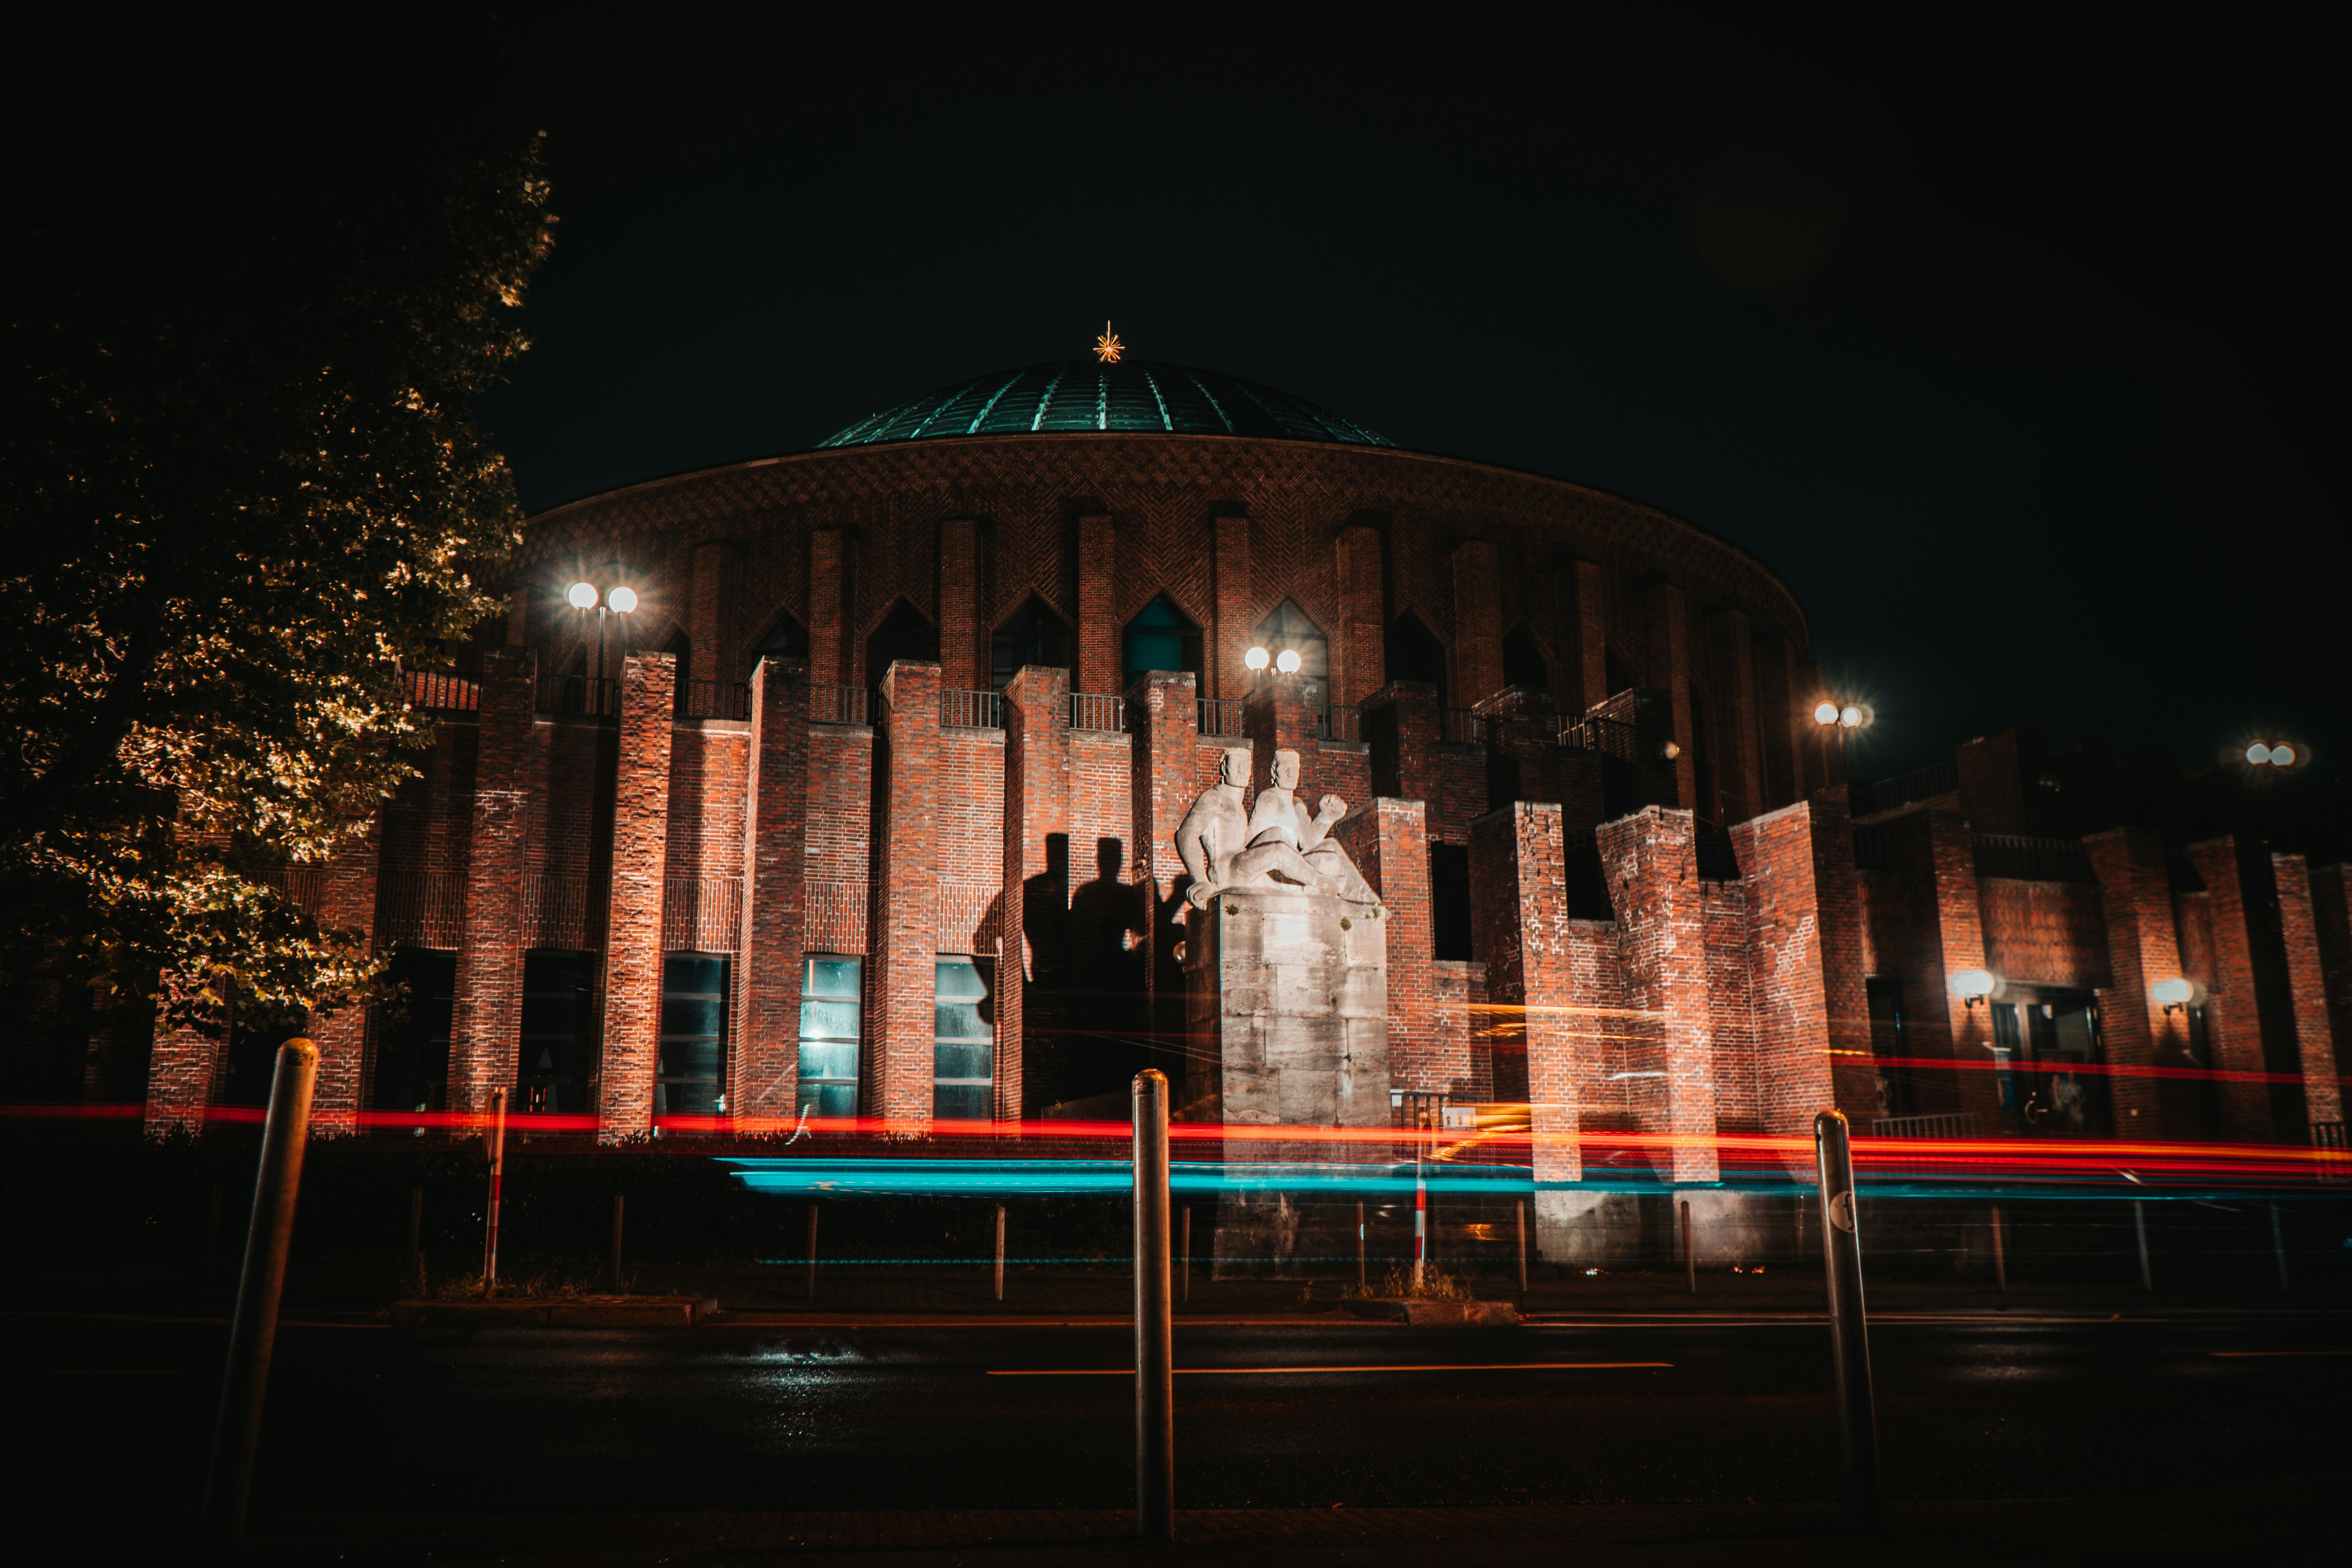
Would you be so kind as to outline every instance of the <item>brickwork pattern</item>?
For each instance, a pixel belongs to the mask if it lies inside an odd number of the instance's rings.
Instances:
[[[1678,1183],[1717,1180],[1712,1018],[1708,1004],[1706,925],[1696,857],[1695,820],[1689,814],[1654,807],[1602,826],[1600,834],[1601,863],[1617,911],[1620,963],[1626,1007],[1655,1019],[1656,1049],[1630,1058],[1612,1108],[1635,1129],[1668,1135],[1673,1142],[1659,1162],[1660,1175]]]
[[[805,666],[767,658],[753,673],[741,849],[747,896],[742,901],[735,1002],[735,1037],[728,1061],[728,1108],[741,1127],[793,1117],[797,1101],[799,1010],[806,934],[806,858],[810,754]]]
[[[448,1109],[463,1113],[487,1110],[491,1089],[510,1084],[517,1071],[521,1011],[522,884],[529,819],[528,765],[533,749],[537,659],[531,650],[500,648],[486,657],[478,725],[479,736],[466,889],[465,938],[457,964],[447,1095]]]
[[[2271,1068],[2257,985],[2254,919],[2261,911],[2248,908],[2250,901],[2267,902],[2271,889],[2244,887],[2242,848],[2234,838],[2224,837],[2189,846],[2186,854],[2204,884],[2206,919],[2209,935],[2206,1018],[2208,1042],[2213,1066],[2224,1074],[2218,1085],[2222,1136],[2231,1141],[2271,1142],[2285,1133],[2277,1127],[2272,1095],[2263,1077]]]
[[[940,523],[937,595],[942,686],[950,690],[987,689],[992,679],[991,627],[981,626],[978,605],[981,564],[977,521],[968,517],[951,517]]]
[[[1682,588],[1672,581],[1652,584],[1644,595],[1643,619],[1645,629],[1645,684],[1665,693],[1671,714],[1671,737],[1679,753],[1672,762],[1675,780],[1675,805],[1686,811],[1698,808],[1696,740],[1692,721],[1692,654],[1687,596]]]
[[[600,1141],[610,1142],[652,1131],[664,968],[662,946],[676,671],[674,658],[666,654],[631,655],[624,663],[618,755],[615,773],[611,881],[604,969],[603,1054],[598,1091]],[[520,989],[520,964],[514,965],[514,984]]]
[[[1381,534],[1377,527],[1358,523],[1342,528],[1337,536],[1335,571],[1340,618],[1332,639],[1334,663],[1330,675],[1330,701],[1349,705],[1358,704],[1385,685],[1385,646],[1384,583]]]
[[[2327,1000],[2331,1035],[2339,1077],[2352,1070],[2352,868],[2340,864],[2312,868],[2310,879],[2315,940],[2319,953],[2323,988]]]
[[[1239,661],[1239,655],[1250,646],[1256,619],[1251,613],[1255,600],[1250,524],[1246,516],[1220,514],[1213,519],[1212,538],[1214,618],[1203,660],[1210,696],[1230,700],[1244,694],[1249,679]]]
[[[369,1093],[368,1009],[348,1006],[331,1015],[312,1014],[305,1029],[320,1049],[314,1088],[311,1125],[321,1136],[355,1132]],[[315,915],[324,927],[360,931],[373,951],[380,854],[380,829],[373,823],[364,836],[341,848],[325,868],[324,895]]]
[[[2101,888],[2085,884],[1987,878],[1979,879],[1978,895],[1987,967],[2005,979],[2083,989],[2106,988],[2111,983],[2105,918]]]
[[[1135,842],[1135,879],[1144,897],[1143,964],[1151,1030],[1161,1038],[1172,1038],[1184,1028],[1184,977],[1175,949],[1184,935],[1181,917],[1189,879],[1173,843],[1176,829],[1205,784],[1198,781],[1202,754],[1195,680],[1189,672],[1153,671],[1142,676],[1127,693],[1131,729],[1131,820]]]
[[[1420,1092],[1444,1092],[1461,1098],[1491,1090],[1491,1080],[1480,1090],[1468,1057],[1467,1030],[1441,1038],[1433,970],[1433,929],[1431,916],[1428,851],[1423,803],[1377,796],[1343,816],[1334,835],[1368,882],[1380,894],[1385,909],[1389,1060],[1394,1088]]]
[[[2108,1084],[2118,1131],[2146,1137],[2195,1138],[2203,1131],[2195,1122],[2192,1097],[2166,1092],[2170,1086],[2139,1069],[2158,1067],[2191,1068],[2185,1015],[2170,1014],[2149,993],[2156,983],[2183,975],[2171,898],[2160,844],[2134,829],[2118,829],[2084,837],[2084,847],[2100,881],[2109,979],[2099,994],[2101,1032],[2106,1062],[2114,1070]]]
[[[1892,858],[1908,902],[1914,945],[1898,972],[1906,976],[1910,1037],[1919,1042],[1914,1055],[1944,1057],[1956,1064],[1950,1070],[1913,1069],[1922,1112],[1967,1111],[1992,1120],[1999,1112],[1999,1088],[1993,1073],[1981,1066],[1990,1062],[1991,1025],[1987,1005],[1969,1005],[1952,990],[1951,976],[1964,971],[1988,968],[1969,823],[1954,812],[1928,809],[1904,813],[1887,823]]]
[[[1580,1180],[1584,1096],[1580,1084],[1577,1016],[1582,1011],[1573,981],[1564,874],[1565,856],[1559,807],[1549,804],[1519,802],[1476,819],[1470,831],[1471,900],[1475,948],[1484,955],[1488,1007],[1494,1010],[1495,1053],[1518,1058],[1508,1069],[1498,1060],[1494,1070],[1498,1093],[1506,1092],[1506,1076],[1522,1084],[1532,1109],[1535,1178],[1539,1182]]]
[[[807,535],[808,567],[805,623],[809,637],[812,682],[821,685],[849,684],[855,666],[848,647],[845,598],[848,582],[848,542],[841,529],[819,527]]]
[[[1837,803],[1807,801],[1738,824],[1730,831],[1748,908],[1754,1062],[1737,1074],[1748,1079],[1742,1108],[1759,1130],[1780,1136],[1809,1136],[1814,1114],[1832,1106],[1859,1119],[1874,1113],[1878,1105],[1877,1073],[1870,1059],[1870,1032],[1864,987],[1864,930],[1849,818]],[[1790,1169],[1811,1168],[1809,1159],[1796,1158]]]
[[[1078,518],[1077,598],[1078,602],[1076,689],[1091,693],[1109,693],[1122,689],[1117,590],[1117,534],[1111,516],[1087,515]]]
[[[1046,889],[1047,835],[1066,831],[1070,800],[1070,739],[1066,721],[1070,675],[1064,669],[1026,668],[1017,672],[1003,694],[1005,726],[1002,924],[1004,957],[998,966],[997,1097],[1000,1118],[1019,1120],[1026,1107],[1024,1068],[1025,1051],[1024,991],[1034,970],[1034,955],[1025,935],[1032,889],[1049,898],[1057,892],[1063,910],[1067,909],[1067,889]]]
[[[866,970],[867,1017],[860,1078],[861,1110],[911,1134],[929,1128],[932,1114],[937,897],[936,814],[939,802],[940,666],[899,661],[882,676],[875,786],[873,928]]]
[[[2304,856],[2274,853],[2271,858],[2274,874],[2297,1056],[2300,1063],[2307,1119],[2311,1122],[2342,1121],[2343,1112],[2310,878]],[[2303,1130],[2282,1130],[2283,1136]]]

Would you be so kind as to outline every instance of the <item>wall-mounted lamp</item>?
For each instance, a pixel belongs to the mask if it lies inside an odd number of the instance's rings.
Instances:
[[[2149,988],[2152,998],[2161,1005],[2163,1012],[2167,1015],[2181,1012],[2194,1000],[2195,989],[2193,983],[2183,977],[2174,977],[2157,982]]]
[[[1244,661],[1246,668],[1254,671],[1265,670],[1270,662],[1270,655],[1264,647],[1252,647],[1244,655]]]
[[[1971,1009],[1983,1005],[1999,988],[1999,979],[1990,971],[1979,968],[1957,971],[1949,977],[1952,991],[1962,999],[1965,1007]]]
[[[1681,749],[1676,742],[1669,740],[1661,746],[1661,756],[1665,760],[1671,762],[1678,759],[1681,754]]]

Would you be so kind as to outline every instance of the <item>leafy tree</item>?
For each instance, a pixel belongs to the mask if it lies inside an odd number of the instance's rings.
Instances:
[[[526,344],[514,313],[552,235],[537,136],[481,108],[479,84],[454,79],[423,92],[366,93],[235,116],[205,104],[100,135],[79,123],[20,153],[17,234],[10,247],[0,433],[0,981],[157,999],[159,1026],[217,1028],[232,1006],[332,1009],[365,999],[381,968],[353,931],[323,929],[282,891],[283,869],[331,858],[407,775],[430,724],[409,708],[403,665],[432,664],[498,606],[480,585],[514,542],[520,516],[505,464],[476,430],[470,402]]]

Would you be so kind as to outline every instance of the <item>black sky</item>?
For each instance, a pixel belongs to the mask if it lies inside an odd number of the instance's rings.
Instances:
[[[2238,31],[1837,34],[1664,24],[1629,31],[1402,26],[1360,12],[1269,25],[1261,13],[1169,12],[1140,31],[1081,13],[1032,34],[903,14],[855,39],[712,24],[590,36],[512,25],[520,100],[545,128],[560,239],[526,312],[536,347],[483,412],[531,508],[660,473],[806,447],[870,411],[978,373],[1082,353],[1108,316],[1137,354],[1213,366],[1323,401],[1405,445],[1559,475],[1663,506],[1753,551],[1790,582],[1812,614],[1816,652],[1882,715],[1864,772],[1897,772],[2008,721],[2191,759],[2255,734],[2294,734],[2329,758],[2347,731],[2339,611],[2347,561],[2341,489],[2340,109],[2315,37]]]

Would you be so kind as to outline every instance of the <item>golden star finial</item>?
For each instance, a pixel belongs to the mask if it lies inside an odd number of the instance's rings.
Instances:
[[[1099,361],[1106,363],[1118,363],[1124,348],[1120,341],[1111,329],[1111,323],[1107,320],[1105,333],[1097,339],[1095,351]]]

